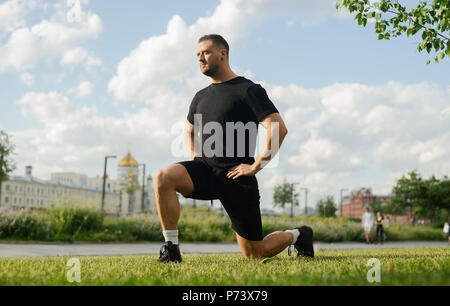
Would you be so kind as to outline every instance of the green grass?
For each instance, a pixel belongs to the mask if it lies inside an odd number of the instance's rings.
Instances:
[[[0,258],[0,285],[195,285],[228,285],[295,285],[450,285],[450,247],[440,248],[388,249],[352,250],[345,251],[327,250],[318,250],[314,259],[290,257],[284,252],[273,258],[261,260],[248,260],[241,254],[211,255],[201,255],[185,254],[181,264],[172,263],[164,264],[155,262],[158,256],[120,256],[78,257],[81,264],[81,283],[68,283],[66,275],[70,268],[66,266],[69,257],[25,258]],[[366,276],[370,268],[365,265],[370,258],[376,258],[380,261],[381,283],[368,283]]]

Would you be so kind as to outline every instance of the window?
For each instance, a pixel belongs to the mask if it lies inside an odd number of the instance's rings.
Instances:
[[[10,186],[7,184],[5,187],[8,192],[10,190]]]
[[[16,185],[15,187],[15,192],[19,191],[18,190],[18,187]]]
[[[9,203],[9,197],[5,197],[4,200],[5,203]]]
[[[14,198],[14,204],[17,204],[17,198]]]
[[[21,185],[19,191],[22,192],[22,187]]]

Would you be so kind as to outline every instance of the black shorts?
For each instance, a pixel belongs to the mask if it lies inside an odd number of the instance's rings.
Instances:
[[[211,167],[200,157],[195,157],[194,160],[177,162],[186,168],[194,184],[194,191],[186,197],[190,198],[204,200],[212,200],[219,199],[230,218],[233,230],[242,237],[248,240],[255,241],[260,241],[263,239],[260,209],[260,198],[256,176],[242,176],[234,180],[226,177],[227,169],[220,169]]]

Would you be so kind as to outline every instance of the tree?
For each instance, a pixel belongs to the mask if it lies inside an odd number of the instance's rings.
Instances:
[[[9,180],[9,174],[15,170],[15,165],[11,157],[14,153],[14,146],[11,142],[10,137],[7,133],[0,129],[0,205],[1,207],[2,193],[1,195],[2,187],[2,182]]]
[[[299,206],[299,202],[298,198],[299,194],[294,192],[294,185],[290,183],[288,183],[285,178],[283,182],[283,183],[275,186],[274,189],[273,199],[274,203],[274,207],[278,206],[284,209],[286,204],[287,203],[291,203],[292,207],[293,208],[293,206]],[[292,214],[293,209],[291,211],[291,217],[293,217],[293,212]]]
[[[376,198],[375,201],[367,203],[370,209],[373,213],[379,212],[381,213],[385,212],[385,210],[383,204],[379,198]]]
[[[333,196],[328,196],[324,199],[321,199],[317,204],[318,216],[321,217],[336,217],[336,213],[338,209]]]
[[[429,219],[434,223],[439,224],[449,215],[450,207],[450,180],[446,175],[440,180],[433,175],[428,179],[425,180],[414,170],[403,176],[397,182],[392,191],[393,195],[388,205],[388,211],[399,214],[404,213],[406,209],[410,209],[415,216]]]
[[[134,212],[135,192],[140,189],[140,187],[137,176],[132,172],[129,172],[126,176],[121,179],[122,183],[120,184],[123,191],[128,194],[128,214],[133,214]]]
[[[336,10],[345,7],[352,13],[357,13],[355,17],[359,25],[366,26],[368,20],[375,20],[375,31],[378,35],[379,40],[385,39],[389,41],[391,37],[396,37],[401,36],[404,32],[409,37],[421,33],[422,40],[417,47],[419,52],[426,50],[429,54],[434,47],[435,54],[434,61],[437,63],[446,56],[450,56],[450,41],[448,33],[450,30],[450,1],[444,0],[422,1],[414,8],[410,10],[395,0],[385,0],[372,2],[368,0],[339,0],[336,5]],[[429,64],[430,60],[426,62]]]

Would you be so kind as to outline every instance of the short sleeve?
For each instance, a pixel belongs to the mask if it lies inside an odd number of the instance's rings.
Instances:
[[[247,90],[244,100],[248,105],[251,109],[259,123],[263,119],[268,115],[279,112],[273,103],[269,98],[264,88],[258,84],[252,84]]]
[[[197,102],[197,98],[196,100],[197,95],[195,95],[190,105],[188,114],[187,119],[193,126],[194,124],[194,115],[196,112]]]

